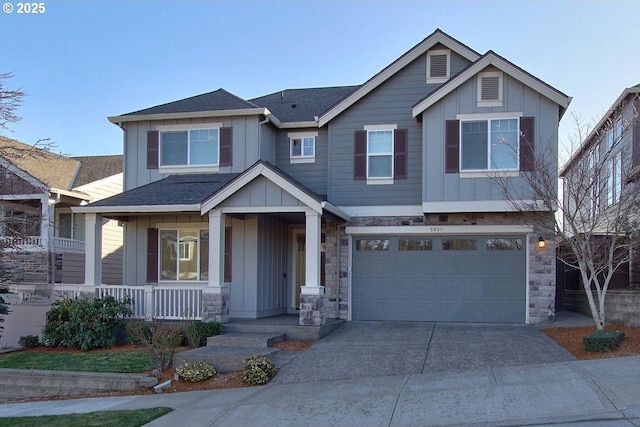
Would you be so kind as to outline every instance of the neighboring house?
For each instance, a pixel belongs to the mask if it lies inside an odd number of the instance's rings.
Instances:
[[[569,97],[491,51],[481,54],[437,30],[360,86],[289,89],[245,101],[224,89],[109,118],[124,130],[124,193],[73,210],[86,215],[86,244],[94,246],[100,239],[102,216],[125,223],[125,287],[107,288],[100,281],[100,257],[87,258],[85,291],[133,295],[138,315],[227,321],[229,317],[257,318],[297,312],[303,325],[322,325],[328,317],[352,320],[403,320],[537,323],[546,318],[555,296],[554,248],[537,249],[540,232],[504,198],[488,174],[502,173],[528,197],[522,175],[533,168],[533,156],[550,149],[557,170],[558,123],[570,103]]]
[[[570,177],[574,174],[585,175],[592,183],[593,193],[588,204],[589,213],[584,218],[594,218],[594,235],[601,233],[597,226],[599,215],[607,215],[610,207],[615,206],[624,190],[638,191],[628,186],[640,180],[640,84],[625,89],[599,121],[560,171],[560,177]],[[559,279],[563,287],[558,289],[566,308],[579,311],[588,311],[579,273],[564,266]],[[640,254],[633,250],[630,262],[623,265],[615,274],[608,289],[617,289],[640,286]],[[569,185],[565,179],[564,197],[565,203],[571,199]],[[603,232],[609,236],[611,232]]]
[[[9,285],[39,287],[50,290],[51,283],[76,284],[84,282],[84,232],[85,222],[84,215],[73,213],[70,207],[83,205],[122,192],[122,156],[68,157],[0,136],[0,247],[2,251],[2,265],[11,272]],[[109,221],[104,224],[102,251],[105,266],[102,281],[109,284],[122,284],[122,256],[123,234],[116,221]]]

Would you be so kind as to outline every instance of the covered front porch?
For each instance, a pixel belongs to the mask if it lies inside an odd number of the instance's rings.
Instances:
[[[108,206],[90,206],[80,209],[86,217],[85,231],[86,251],[85,283],[77,287],[77,291],[112,295],[119,298],[129,295],[134,301],[135,317],[174,319],[196,319],[228,323],[230,318],[254,319],[293,314],[297,317],[299,325],[321,326],[327,323],[326,303],[327,293],[323,282],[325,267],[323,259],[323,228],[345,221],[347,216],[267,163],[259,162],[241,174],[222,180],[214,175],[200,175],[192,180],[201,188],[210,183],[208,195],[189,205],[181,203],[157,205],[145,204],[120,204],[125,200],[137,200],[126,193],[121,196],[115,196]],[[125,224],[125,286],[104,286],[100,280],[101,216],[119,219]],[[149,186],[157,186],[166,197],[166,191],[178,179],[169,177],[149,185],[145,190],[149,194],[155,190]],[[181,182],[187,184],[188,178],[184,177]],[[185,186],[180,192],[190,191]]]

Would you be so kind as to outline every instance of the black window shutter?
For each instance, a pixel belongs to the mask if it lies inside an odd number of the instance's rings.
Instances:
[[[534,122],[534,117],[521,117],[520,122],[520,171],[534,171],[534,151],[535,145]]]
[[[445,130],[445,173],[459,173],[459,120],[447,120]]]
[[[159,131],[156,130],[152,131],[147,131],[147,169],[158,169],[159,165]]]
[[[154,228],[148,228],[147,231],[147,282],[153,283],[158,281],[158,243],[159,245],[158,236],[158,229]]]
[[[224,240],[225,238],[224,247],[224,282],[232,282],[232,259],[231,255],[232,247],[232,227],[225,227],[225,233]]]
[[[356,130],[354,134],[354,180],[366,180],[366,164],[367,142],[367,130]]]
[[[408,129],[396,129],[394,132],[394,179],[407,179],[407,160],[408,138]]]
[[[232,166],[232,143],[233,127],[221,127],[220,130],[220,153],[219,166]]]

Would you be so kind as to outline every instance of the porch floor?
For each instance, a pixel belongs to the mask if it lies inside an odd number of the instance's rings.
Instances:
[[[229,322],[223,325],[223,332],[228,333],[273,333],[286,334],[286,340],[318,340],[332,332],[342,325],[346,321],[339,319],[327,319],[325,325],[319,326],[299,326],[299,315],[295,314],[287,314],[275,316],[255,319],[245,318],[230,318]]]

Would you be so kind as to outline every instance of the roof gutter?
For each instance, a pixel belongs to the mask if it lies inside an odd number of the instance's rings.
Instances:
[[[123,123],[127,122],[142,121],[165,120],[195,118],[218,117],[222,117],[250,115],[271,115],[271,112],[266,108],[246,108],[248,109],[217,110],[190,112],[165,113],[159,114],[133,114],[117,116],[111,116],[107,118],[110,122],[119,126]]]

